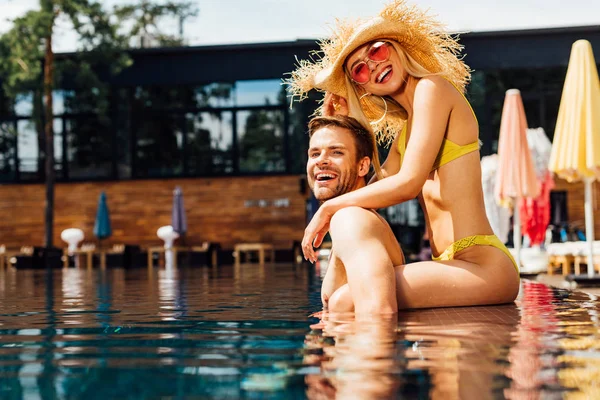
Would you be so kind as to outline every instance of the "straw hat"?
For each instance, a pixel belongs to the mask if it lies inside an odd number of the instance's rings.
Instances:
[[[360,46],[378,39],[385,39],[397,42],[413,59],[430,72],[438,74],[446,78],[463,92],[470,78],[470,71],[459,56],[462,48],[456,38],[447,33],[442,25],[424,12],[402,0],[395,0],[384,7],[380,14],[372,18],[355,20],[337,20],[333,28],[332,37],[318,42],[321,50],[314,54],[315,60],[300,60],[297,69],[290,73],[291,77],[286,80],[293,99],[300,101],[306,98],[308,92],[312,89],[331,92],[347,99],[346,77],[343,64],[351,53]],[[397,128],[403,125],[405,121],[393,121],[394,117],[390,115],[384,120],[372,127],[377,134],[390,134],[390,123]],[[379,118],[367,114],[367,117],[372,121]]]

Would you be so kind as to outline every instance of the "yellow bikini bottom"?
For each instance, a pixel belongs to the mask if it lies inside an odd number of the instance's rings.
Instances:
[[[461,239],[453,243],[438,257],[432,257],[433,261],[448,260],[452,260],[457,252],[473,246],[491,246],[499,249],[507,255],[513,263],[518,274],[520,272],[517,264],[512,255],[506,247],[496,235],[473,235]]]

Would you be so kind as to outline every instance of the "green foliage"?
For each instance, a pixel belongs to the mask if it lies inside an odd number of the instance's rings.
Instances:
[[[43,44],[42,39],[47,32],[46,27],[47,22],[44,13],[40,11],[29,11],[22,17],[16,18],[13,22],[13,26],[10,30],[0,37],[0,76],[2,76],[2,86],[6,96],[13,97],[22,92],[35,90],[41,86],[41,61],[43,57]]]
[[[197,107],[207,107],[211,106],[211,102],[219,106],[223,106],[233,101],[232,95],[234,87],[232,83],[214,83],[210,84],[197,87],[196,92]]]
[[[131,64],[131,60],[124,51],[134,41],[143,42],[143,38],[149,38],[159,45],[181,45],[182,39],[163,33],[159,25],[164,18],[177,18],[182,21],[199,13],[193,3],[181,2],[154,3],[148,0],[126,6],[116,6],[112,12],[105,9],[100,1],[90,0],[40,0],[40,9],[31,11],[13,20],[13,27],[0,37],[0,78],[4,95],[12,100],[20,93],[37,91],[42,89],[42,63],[46,38],[53,36],[55,22],[61,19],[70,21],[78,37],[77,53],[69,58],[57,59],[56,79],[52,86],[63,86],[65,76],[69,76],[72,85],[85,91],[96,87],[102,92],[102,80],[98,74],[98,70],[114,75]]]
[[[0,116],[13,114],[13,106],[18,96],[24,94],[34,99],[33,115],[40,137],[40,161],[43,161],[43,135],[42,118],[44,114],[42,100],[44,46],[47,38],[53,37],[55,24],[59,21],[71,23],[78,38],[77,52],[66,56],[58,55],[55,59],[55,73],[51,88],[67,89],[64,101],[66,111],[73,114],[91,114],[93,118],[73,120],[69,126],[73,132],[67,139],[75,152],[70,152],[74,163],[79,165],[92,164],[94,150],[105,153],[111,151],[110,146],[97,146],[103,133],[110,128],[110,89],[106,83],[108,77],[118,73],[132,63],[125,50],[142,35],[150,37],[159,45],[180,44],[180,39],[162,33],[158,25],[163,18],[174,17],[182,20],[197,14],[197,9],[190,3],[169,2],[165,4],[157,4],[146,0],[139,4],[115,7],[112,12],[104,8],[99,0],[40,0],[39,10],[33,10],[14,20],[12,28],[0,37]],[[40,175],[44,162],[39,162]],[[124,26],[132,28],[119,30]],[[108,158],[100,155],[100,159]]]
[[[126,31],[124,35],[129,38],[132,47],[171,46],[183,45],[183,40],[182,35],[168,34],[163,32],[159,26],[161,21],[166,18],[173,18],[178,19],[181,28],[184,21],[189,18],[197,16],[199,10],[193,2],[180,2],[170,1],[163,3],[154,3],[148,0],[144,0],[127,5],[115,6],[113,12],[119,23]]]
[[[14,171],[13,165],[16,147],[13,145],[16,139],[16,134],[14,124],[10,122],[0,122],[0,183],[4,177],[11,178]]]

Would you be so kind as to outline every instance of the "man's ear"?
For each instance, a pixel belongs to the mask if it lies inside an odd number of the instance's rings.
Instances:
[[[359,177],[363,177],[367,175],[370,171],[371,161],[369,157],[363,157],[359,162],[359,166],[358,173]]]

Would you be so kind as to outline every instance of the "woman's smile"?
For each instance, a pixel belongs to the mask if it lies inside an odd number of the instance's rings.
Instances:
[[[391,78],[393,74],[393,70],[391,65],[387,65],[376,77],[375,82],[378,83],[384,83],[388,82]]]

